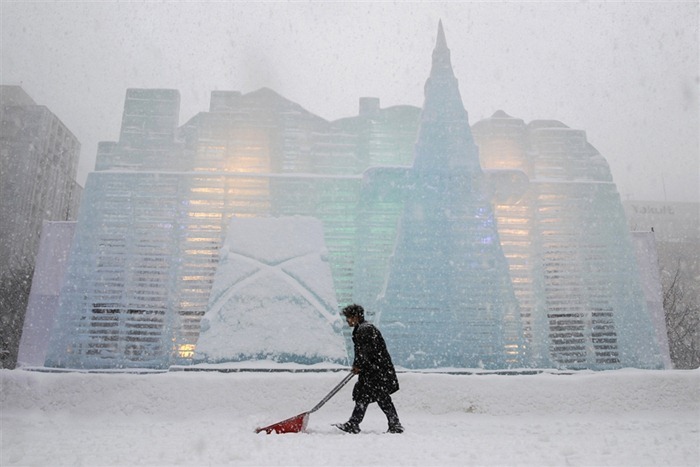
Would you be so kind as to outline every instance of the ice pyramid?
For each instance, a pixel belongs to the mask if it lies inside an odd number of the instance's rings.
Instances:
[[[396,177],[395,183],[403,185],[404,203],[385,287],[377,302],[378,319],[396,364],[409,368],[466,367],[504,368],[518,364],[521,351],[518,306],[510,282],[486,188],[485,178],[479,164],[478,149],[473,140],[466,111],[463,106],[442,27],[440,22],[430,75],[425,86],[425,99],[415,151],[414,166]],[[368,174],[369,180],[383,178],[381,174]]]
[[[193,361],[212,363],[252,360],[266,360],[310,364],[322,362],[347,363],[347,353],[329,264],[326,259],[322,223],[316,218],[297,216],[277,218],[233,218],[220,253],[220,263],[215,276],[208,309],[201,322],[201,331]]]

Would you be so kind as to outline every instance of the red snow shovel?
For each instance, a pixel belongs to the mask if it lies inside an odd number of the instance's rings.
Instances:
[[[264,431],[268,434],[274,432],[279,434],[284,433],[297,433],[305,430],[308,423],[309,415],[319,409],[339,391],[354,375],[351,371],[347,376],[324,397],[318,404],[308,411],[274,424],[261,428],[256,428],[255,432],[258,433]]]

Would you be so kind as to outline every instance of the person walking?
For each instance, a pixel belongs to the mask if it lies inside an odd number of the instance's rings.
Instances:
[[[388,433],[403,433],[404,429],[399,420],[397,412],[390,395],[399,390],[399,385],[394,366],[381,333],[374,325],[364,319],[364,310],[362,306],[355,304],[344,307],[341,313],[345,316],[348,326],[353,327],[352,338],[354,346],[354,360],[352,368],[353,373],[358,374],[358,380],[354,387],[352,397],[355,402],[355,406],[349,421],[333,425],[343,431],[355,434],[360,432],[360,425],[365,415],[367,408],[370,403],[376,402],[387,417],[388,425]]]

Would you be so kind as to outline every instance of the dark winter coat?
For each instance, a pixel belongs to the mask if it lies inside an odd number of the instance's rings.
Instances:
[[[353,365],[359,369],[358,381],[353,389],[353,400],[366,403],[370,403],[386,397],[400,389],[394,366],[386,347],[385,341],[377,328],[366,320],[354,327],[352,336],[355,354]]]

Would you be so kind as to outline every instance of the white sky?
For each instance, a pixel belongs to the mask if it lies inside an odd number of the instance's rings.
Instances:
[[[699,71],[698,32],[699,2],[346,2],[66,2],[0,1],[0,83],[21,85],[36,102],[51,109],[82,142],[79,182],[92,170],[98,141],[117,140],[126,88],[177,88],[181,94],[180,124],[208,107],[211,90],[237,90],[247,93],[266,86],[328,120],[356,115],[360,96],[380,97],[382,107],[400,104],[421,105],[439,18],[443,23],[461,93],[472,124],[500,109],[523,120],[554,119],[587,132],[588,139],[608,161],[623,199],[683,201],[700,201],[700,165],[698,105]]]

